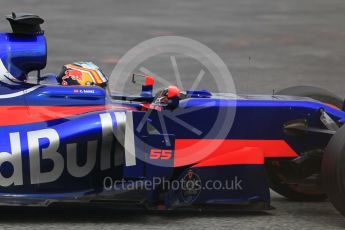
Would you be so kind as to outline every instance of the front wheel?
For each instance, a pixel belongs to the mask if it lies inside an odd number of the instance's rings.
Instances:
[[[290,200],[297,201],[324,201],[327,197],[324,193],[321,188],[321,180],[318,184],[316,179],[310,179],[310,181],[305,178],[301,180],[298,170],[294,164],[291,160],[280,160],[267,159],[265,163],[266,170],[268,175],[269,184],[271,189],[281,195]]]
[[[327,197],[322,188],[321,187],[321,180],[317,179],[308,183],[308,180],[301,183],[296,182],[295,178],[299,178],[294,171],[296,170],[293,164],[290,160],[268,160],[266,163],[266,167],[270,184],[271,189],[290,200],[303,201],[321,201],[326,199]],[[337,96],[330,92],[324,89],[318,87],[308,86],[294,86],[279,91],[275,94],[282,95],[305,97],[308,97],[321,102],[341,109],[343,105],[343,100]],[[313,151],[324,151],[322,150],[310,150]],[[321,166],[321,162],[317,163],[322,167]]]
[[[331,202],[338,211],[345,217],[345,126],[342,126],[331,139],[325,150],[322,162],[322,176],[323,186]]]

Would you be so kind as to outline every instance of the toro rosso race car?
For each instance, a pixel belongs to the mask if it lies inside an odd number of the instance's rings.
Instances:
[[[47,206],[64,203],[74,203],[106,206],[116,208],[139,207],[156,210],[191,209],[226,209],[265,210],[270,209],[270,188],[289,199],[303,201],[316,201],[328,198],[341,213],[345,215],[345,120],[344,101],[326,90],[304,86],[288,88],[273,95],[240,95],[213,93],[206,90],[188,90],[182,93],[176,86],[170,86],[153,94],[154,79],[150,76],[132,74],[132,82],[142,87],[138,96],[112,95],[105,90],[108,80],[96,65],[89,62],[81,62],[65,65],[59,75],[37,76],[37,84],[27,83],[28,74],[33,71],[39,71],[45,67],[47,54],[45,37],[40,27],[44,20],[32,14],[13,14],[7,17],[11,24],[13,33],[0,33],[0,205]]]

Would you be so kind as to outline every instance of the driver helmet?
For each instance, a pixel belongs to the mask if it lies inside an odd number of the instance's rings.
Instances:
[[[99,68],[98,66],[91,62],[75,62],[72,64],[67,64],[63,66],[62,70],[59,75],[58,74],[57,80],[61,85],[65,86],[72,85],[91,86],[95,86],[106,87],[108,80]]]

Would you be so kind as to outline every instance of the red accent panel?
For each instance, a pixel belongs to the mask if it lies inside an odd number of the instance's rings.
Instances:
[[[198,167],[219,166],[225,165],[246,164],[263,164],[264,162],[264,158],[262,150],[260,148],[250,147],[246,147],[239,150],[232,152],[226,153],[222,155],[203,161],[193,166],[193,168]]]
[[[175,145],[174,166],[177,167],[192,164],[216,157],[227,153],[242,149],[246,147],[252,147],[261,149],[263,153],[264,157],[294,157],[298,156],[296,152],[283,140],[224,140],[202,139],[175,139]]]
[[[132,108],[117,106],[0,106],[0,126],[4,126],[24,124],[39,122],[64,118],[85,113],[90,112],[106,110],[118,109],[122,109],[131,110]]]
[[[143,103],[139,105],[141,105],[141,111],[147,111],[148,109],[152,109],[160,111],[162,110],[162,107],[154,105],[147,103]]]

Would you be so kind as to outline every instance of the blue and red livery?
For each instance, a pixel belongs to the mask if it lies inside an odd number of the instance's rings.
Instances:
[[[0,33],[0,205],[48,206],[57,203],[81,203],[93,205],[98,204],[115,208],[138,207],[153,209],[213,208],[263,210],[270,208],[270,188],[291,199],[304,200],[321,200],[326,198],[325,191],[333,196],[323,185],[322,176],[325,152],[330,141],[345,121],[345,113],[342,107],[332,101],[306,97],[275,95],[247,95],[213,94],[205,90],[181,92],[175,87],[170,87],[152,96],[153,78],[149,76],[137,76],[138,82],[142,78],[142,92],[137,98],[109,95],[100,87],[52,85],[43,83],[31,84],[24,82],[30,71],[44,69],[46,62],[46,42],[43,33],[36,27],[42,22],[32,15],[12,15],[9,20],[14,24],[27,20],[28,30]],[[180,185],[175,188],[171,186],[174,181]]]

